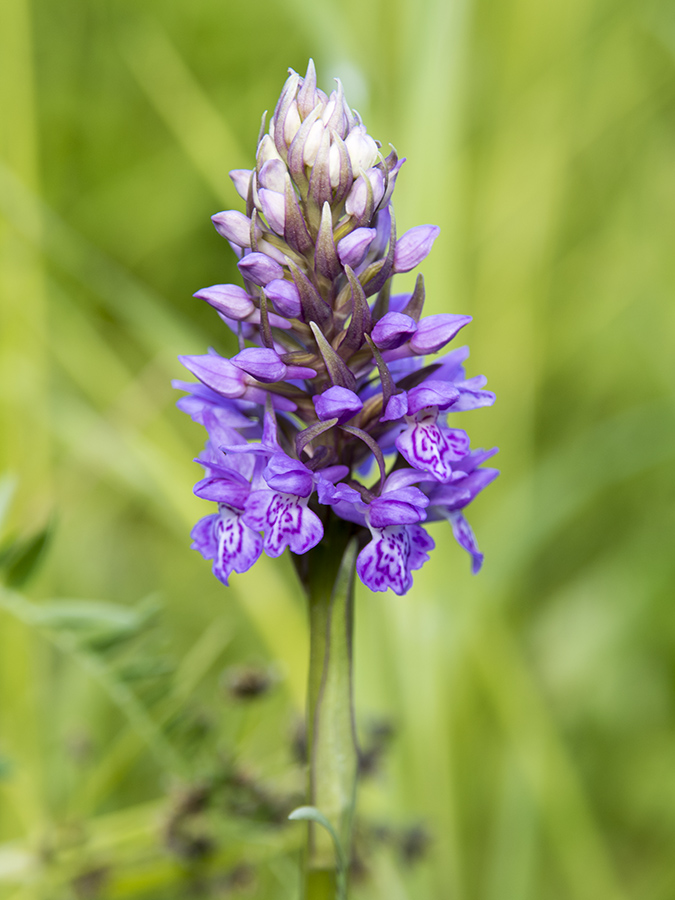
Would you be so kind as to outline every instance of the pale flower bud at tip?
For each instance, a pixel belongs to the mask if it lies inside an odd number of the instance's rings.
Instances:
[[[394,271],[398,273],[404,273],[413,269],[427,257],[431,250],[433,244],[440,232],[440,227],[431,225],[416,226],[405,233],[396,243],[394,261]]]
[[[250,247],[250,232],[251,222],[249,218],[240,212],[232,210],[219,212],[211,217],[213,223],[219,234],[228,240],[242,247]]]
[[[284,122],[284,139],[287,146],[291,146],[290,145],[301,124],[301,120],[296,100],[295,102],[294,100],[289,109]]]
[[[247,200],[252,172],[250,169],[234,169],[229,172],[229,176],[233,182],[237,192],[242,199]]]
[[[357,172],[371,168],[378,159],[378,147],[374,139],[367,134],[365,126],[361,125],[352,129],[345,139],[345,143],[349,154],[353,170]]]
[[[303,162],[308,166],[312,166],[315,161],[321,144],[324,128],[322,121],[318,120],[311,127],[303,149]]]

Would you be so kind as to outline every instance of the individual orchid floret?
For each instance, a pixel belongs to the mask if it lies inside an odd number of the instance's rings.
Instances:
[[[199,551],[204,558],[213,560],[212,570],[215,576],[227,586],[231,572],[244,573],[257,561],[264,545],[259,534],[245,523],[242,518],[251,487],[250,482],[234,468],[227,468],[224,458],[222,463],[200,459],[210,474],[195,485],[194,493],[201,498],[214,501],[218,504],[218,513],[201,519],[192,530],[193,548]],[[212,429],[221,430],[213,418],[209,423]]]
[[[495,401],[482,376],[467,377],[465,347],[435,358],[471,320],[470,316],[446,312],[424,316],[425,290],[421,274],[410,294],[392,292],[395,275],[413,270],[427,257],[440,231],[434,224],[411,227],[399,237],[391,199],[403,161],[393,149],[386,155],[347,102],[339,80],[329,94],[319,89],[312,61],[304,77],[291,70],[267,127],[263,126],[252,167],[229,173],[244,209],[215,213],[212,223],[234,250],[243,284],[215,284],[194,294],[212,306],[231,333],[223,333],[231,348],[229,359],[214,352],[180,358],[199,383],[175,382],[187,394],[178,405],[208,432],[207,444],[197,460],[207,471],[194,492],[217,507],[193,528],[193,546],[208,559],[221,582],[249,568],[263,551],[269,556],[310,554],[326,533],[357,537],[360,548],[356,568],[361,581],[373,590],[405,593],[435,544],[421,523],[446,520],[477,571],[483,559],[464,514],[465,508],[498,472],[481,466],[487,455],[470,451],[467,432],[448,426],[448,415],[490,405]]]
[[[420,525],[390,525],[382,527],[370,527],[372,539],[358,556],[356,566],[359,579],[373,591],[385,591],[390,588],[397,594],[402,595],[408,592],[413,582],[412,571],[419,569],[429,560],[429,553],[435,546],[434,541]]]
[[[432,381],[419,385],[407,393],[408,411],[405,417],[407,428],[396,438],[396,447],[413,468],[431,473],[441,484],[449,481],[453,475],[452,464],[465,456],[469,448],[469,440],[465,431],[458,429],[450,429],[438,424],[439,410],[450,408],[456,401],[458,393],[454,386],[442,382]]]
[[[296,554],[302,554],[318,544],[324,533],[321,520],[307,505],[313,486],[312,472],[298,461],[290,459],[282,451],[271,457],[263,475],[268,485],[250,493],[243,518],[246,524],[258,531],[264,531],[264,551],[271,557],[278,557],[287,546]]]

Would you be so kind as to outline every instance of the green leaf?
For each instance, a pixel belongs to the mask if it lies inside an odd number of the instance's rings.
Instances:
[[[293,821],[307,821],[314,822],[322,826],[330,835],[334,843],[337,862],[337,894],[338,900],[345,900],[346,896],[346,877],[347,867],[344,852],[339,837],[328,819],[320,810],[313,806],[303,806],[297,808],[291,812],[288,818]]]

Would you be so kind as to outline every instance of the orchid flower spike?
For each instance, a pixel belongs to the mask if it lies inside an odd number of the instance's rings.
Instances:
[[[321,541],[330,519],[361,540],[356,573],[371,590],[405,593],[435,545],[424,523],[446,519],[477,573],[483,558],[464,513],[467,506],[499,472],[481,466],[495,451],[471,450],[467,432],[448,423],[453,413],[490,405],[495,401],[482,376],[467,379],[463,364],[469,351],[462,347],[435,358],[469,322],[471,317],[449,312],[423,317],[424,283],[420,275],[412,294],[392,294],[392,277],[415,269],[431,251],[440,229],[429,224],[413,226],[398,237],[391,199],[403,161],[393,149],[387,155],[347,103],[340,83],[328,94],[319,89],[312,60],[304,77],[291,70],[268,126],[260,138],[252,167],[229,173],[246,207],[214,214],[214,228],[234,249],[242,283],[211,285],[194,294],[214,308],[221,320],[239,335],[239,352],[229,360],[213,352],[180,358],[198,381],[175,385],[188,393],[177,404],[207,430],[206,448],[197,460],[206,470],[194,493],[217,506],[192,528],[193,547],[212,563],[214,575],[226,585],[231,574],[247,571],[261,555],[306,554]]]

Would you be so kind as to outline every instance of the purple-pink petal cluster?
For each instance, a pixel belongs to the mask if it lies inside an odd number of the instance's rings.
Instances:
[[[246,210],[217,212],[211,219],[235,252],[243,284],[216,284],[196,292],[239,337],[239,351],[229,360],[215,353],[179,357],[198,382],[174,382],[186,394],[177,405],[207,430],[207,442],[198,459],[206,474],[195,486],[196,495],[217,505],[217,511],[202,518],[192,530],[193,547],[211,562],[215,576],[227,585],[230,574],[247,571],[261,555],[305,554],[319,543],[331,518],[360,540],[357,575],[371,590],[405,593],[435,544],[422,523],[445,518],[478,572],[483,558],[463,510],[499,472],[483,465],[496,450],[471,452],[467,432],[448,423],[453,413],[490,405],[495,401],[482,376],[465,377],[466,347],[437,356],[471,320],[469,316],[448,313],[424,316],[424,282],[420,275],[411,294],[391,294],[392,276],[410,271],[427,257],[440,230],[434,225],[417,225],[398,237],[391,200],[402,162],[393,150],[386,157],[344,98],[340,82],[329,96],[318,88],[311,60],[304,79],[291,70],[266,133],[259,139],[255,167],[229,173]]]

